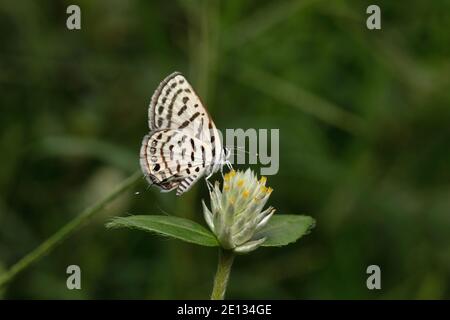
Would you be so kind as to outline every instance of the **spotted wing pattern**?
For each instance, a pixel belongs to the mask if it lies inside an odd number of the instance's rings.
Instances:
[[[149,126],[151,131],[161,129],[179,129],[211,145],[215,160],[218,161],[221,149],[221,143],[215,125],[201,101],[191,86],[182,74],[175,72],[170,75],[163,80],[153,95],[151,101],[149,111]]]
[[[176,72],[164,79],[153,94],[149,109],[149,122],[150,134],[144,137],[141,149],[141,167],[149,182],[158,186],[164,191],[170,191],[176,188],[178,196],[189,190],[200,177],[213,171],[221,161],[222,151],[222,145],[215,125],[195,92],[184,76]]]
[[[200,140],[194,137],[188,135],[179,130],[169,129],[162,129],[145,136],[142,144],[140,161],[142,169],[150,183],[158,186],[165,191],[170,191],[178,187],[177,194],[180,195],[189,190],[192,185],[204,174],[206,169],[212,163],[212,151],[210,145],[204,143]]]

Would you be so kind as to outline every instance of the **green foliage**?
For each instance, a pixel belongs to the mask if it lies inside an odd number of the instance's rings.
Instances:
[[[309,233],[316,223],[312,217],[301,215],[282,215],[274,214],[269,221],[267,225],[262,228],[256,235],[257,238],[262,237],[266,237],[266,241],[261,245],[266,247],[277,246],[282,246],[287,245],[296,241],[303,236]]]
[[[107,228],[128,228],[137,229],[181,240],[203,246],[218,246],[217,240],[211,232],[199,224],[190,220],[172,216],[146,215],[135,215],[137,216],[123,217],[117,217],[107,224]]]
[[[106,224],[106,228],[128,228],[141,230],[204,246],[217,246],[219,245],[215,236],[208,230],[196,222],[187,219],[171,216],[147,215],[136,215],[128,217],[117,217]],[[270,247],[275,246],[283,246],[296,241],[303,236],[309,233],[314,226],[315,222],[312,217],[301,215],[274,215],[269,221],[255,236],[255,238],[267,237],[262,246]]]

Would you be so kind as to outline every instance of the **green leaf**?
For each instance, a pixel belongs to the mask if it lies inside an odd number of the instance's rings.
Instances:
[[[309,233],[309,232],[315,225],[315,221],[312,217],[301,215],[273,215],[270,219],[266,226],[265,226],[257,233],[255,238],[266,237],[266,241],[261,246],[283,246],[294,242],[304,235]]]
[[[215,236],[205,228],[197,223],[190,220],[171,216],[149,215],[136,215],[138,216],[120,217],[115,218],[105,226],[108,228],[132,228],[150,232],[196,244],[206,246],[219,246],[218,242]]]

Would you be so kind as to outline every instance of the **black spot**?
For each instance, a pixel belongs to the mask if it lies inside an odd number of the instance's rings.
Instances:
[[[190,98],[186,96],[185,97],[184,96],[182,100],[184,104],[186,104],[189,99]]]
[[[157,137],[157,138],[159,141],[162,137],[162,133],[160,133]],[[162,121],[161,118],[160,120]]]
[[[197,113],[193,114],[189,120],[192,122],[194,119],[195,121],[195,118],[199,116],[199,112],[195,112]]]
[[[162,113],[164,109],[164,107],[163,106],[159,106],[158,111],[159,114],[163,114]]]
[[[194,161],[194,152],[191,152],[191,161]]]
[[[205,150],[203,145],[201,146],[202,156],[202,164],[203,168],[205,168],[206,160]]]
[[[195,104],[194,107],[197,108],[198,106],[198,104]]]
[[[150,151],[152,154],[156,153],[156,148],[155,147],[151,147],[150,150]]]
[[[173,96],[170,103],[168,107],[168,113],[166,119],[167,117],[168,122],[168,126],[170,127],[172,120],[171,121],[172,115],[172,111],[174,104],[175,101],[180,92],[182,92],[182,89],[179,89]]]
[[[211,143],[214,143],[215,139],[215,137],[213,134],[211,137]]]
[[[180,165],[178,162],[177,167],[177,172],[180,172]]]
[[[178,114],[179,117],[187,108],[187,107],[185,104],[179,111],[177,114]]]
[[[186,169],[187,174],[190,174],[190,169]]]
[[[166,102],[167,98],[165,97],[162,98],[162,103],[164,104]]]
[[[158,127],[161,127],[163,122],[163,120],[164,119],[160,118],[158,120]]]
[[[156,164],[153,169],[154,169],[155,173],[156,172],[160,170],[160,165],[158,164]]]
[[[190,140],[193,151],[194,150],[196,149],[195,146],[194,140],[191,138]]]
[[[171,86],[171,88],[175,88],[177,85],[175,81]]]
[[[178,128],[181,129],[182,129],[188,126],[190,122],[187,120],[183,122],[183,124]]]
[[[199,172],[200,168],[198,167],[196,167],[195,170],[197,172]]]
[[[183,84],[184,83],[184,79],[180,79],[179,82],[179,84]]]
[[[191,90],[187,88],[184,90],[186,93],[190,93],[191,91]]]

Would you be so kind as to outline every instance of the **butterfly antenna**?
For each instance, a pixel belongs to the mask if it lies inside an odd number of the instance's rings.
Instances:
[[[258,156],[258,153],[252,153],[244,149],[244,147],[233,147],[236,151],[240,151],[245,153],[249,155],[253,155]],[[238,153],[234,154],[237,155],[237,154]]]
[[[249,155],[253,155],[257,157],[258,157],[258,153],[251,153],[246,150],[242,147],[232,147],[234,148],[230,150],[240,151],[245,153]],[[228,159],[225,163],[231,171],[233,168],[230,161]],[[234,156],[238,155],[237,151],[236,153],[232,152],[231,155],[231,156],[235,157]]]

